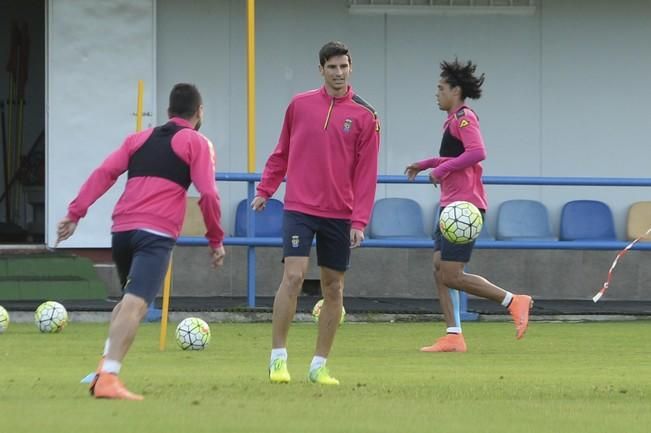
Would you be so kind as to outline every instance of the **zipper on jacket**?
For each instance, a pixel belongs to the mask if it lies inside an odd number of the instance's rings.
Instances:
[[[331,100],[331,101],[327,115],[324,125],[323,129],[326,130],[328,126],[332,110],[334,105],[335,100],[334,96]]]

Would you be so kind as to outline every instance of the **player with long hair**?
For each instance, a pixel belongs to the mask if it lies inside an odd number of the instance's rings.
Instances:
[[[436,95],[439,109],[448,113],[443,129],[443,136],[438,156],[410,164],[406,167],[405,172],[411,181],[421,170],[432,169],[428,175],[435,187],[441,185],[440,212],[453,201],[466,201],[472,203],[484,214],[487,208],[487,200],[482,181],[482,161],[487,157],[477,115],[465,102],[467,98],[480,99],[485,76],[476,74],[476,65],[469,61],[463,64],[456,59],[450,62],[445,61],[440,64],[441,72]],[[437,223],[434,238],[434,277],[438,290],[439,300],[447,326],[447,334],[439,339],[432,345],[421,348],[422,352],[466,352],[467,348],[462,332],[459,314],[455,314],[454,299],[458,310],[458,290],[498,302],[508,309],[516,325],[516,338],[523,338],[528,326],[529,311],[533,304],[532,297],[525,295],[515,295],[495,285],[483,277],[465,272],[464,267],[469,262],[475,241],[465,244],[454,244],[443,237]]]

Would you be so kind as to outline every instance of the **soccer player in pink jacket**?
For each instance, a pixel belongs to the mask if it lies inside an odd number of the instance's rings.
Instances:
[[[471,62],[463,64],[456,61],[441,63],[441,73],[436,95],[439,108],[449,114],[443,126],[444,132],[439,152],[439,156],[410,164],[405,171],[411,181],[421,170],[432,169],[428,175],[434,186],[441,185],[440,212],[453,201],[466,201],[475,205],[484,214],[487,209],[487,200],[482,181],[482,162],[487,156],[476,113],[465,102],[466,98],[477,99],[481,96],[481,88],[485,75],[475,76],[476,65]],[[466,352],[467,348],[461,330],[460,320],[455,317],[451,296],[459,296],[455,289],[498,302],[508,309],[516,325],[516,338],[522,338],[528,326],[529,311],[533,304],[532,297],[525,295],[515,295],[499,287],[482,277],[464,272],[465,265],[469,262],[475,241],[463,245],[451,243],[442,235],[437,223],[434,238],[434,275],[442,309],[447,326],[447,334],[439,339],[431,346],[423,347],[422,352]]]
[[[377,179],[379,140],[379,123],[374,108],[353,92],[349,84],[351,69],[351,58],[347,47],[340,42],[328,42],[319,51],[319,70],[324,80],[323,87],[295,95],[287,108],[278,144],[268,160],[251,208],[261,210],[286,176],[286,191],[284,201],[283,237],[284,274],[273,305],[272,348],[269,369],[271,383],[286,383],[291,380],[287,365],[287,336],[307,269],[311,245],[316,235],[318,264],[321,270],[321,285],[324,301],[319,320],[319,328],[315,352],[308,373],[308,381],[315,383],[333,385],[340,383],[327,372],[326,361],[332,346],[341,315],[343,302],[344,274],[349,265],[350,249],[360,245],[373,206]]]
[[[98,168],[93,171],[69,206],[67,216],[59,223],[57,244],[72,236],[80,219],[86,215],[88,208],[110,188],[123,173],[127,172],[128,179],[124,191],[114,209],[112,232],[112,254],[125,295],[112,312],[108,338],[95,377],[90,386],[90,394],[97,398],[142,400],[143,396],[128,391],[118,378],[122,362],[134,339],[139,325],[163,283],[175,241],[180,233],[185,215],[187,190],[192,182],[200,194],[199,206],[203,214],[213,267],[222,267],[225,254],[223,243],[224,233],[221,226],[220,200],[215,182],[215,156],[212,143],[198,131],[203,117],[202,97],[194,85],[181,83],[174,86],[170,94],[168,111],[169,121],[164,125],[129,135],[120,148],[110,154]]]

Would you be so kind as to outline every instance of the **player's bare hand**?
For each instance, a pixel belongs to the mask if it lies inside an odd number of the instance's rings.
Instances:
[[[364,232],[361,230],[352,228],[350,232],[350,248],[355,248],[359,247],[364,239]]]
[[[266,198],[260,196],[256,196],[252,201],[251,204],[251,208],[256,211],[261,211],[265,208],[267,200]]]
[[[57,240],[54,247],[57,247],[59,243],[71,237],[75,231],[77,226],[77,223],[73,221],[66,217],[60,221],[57,226]]]
[[[406,174],[409,181],[413,181],[417,175],[421,170],[418,165],[417,163],[413,163],[409,165],[405,169],[404,173]]]
[[[434,170],[432,170],[431,172],[430,170],[429,177],[430,181],[434,186],[436,189],[440,183],[440,182],[439,178],[436,177],[434,173]]]
[[[224,246],[220,246],[220,247],[211,250],[211,266],[214,268],[218,268],[222,266],[224,262],[225,255],[226,255],[225,251]]]

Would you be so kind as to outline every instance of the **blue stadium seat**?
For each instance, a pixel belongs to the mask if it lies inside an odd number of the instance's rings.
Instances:
[[[368,227],[368,234],[370,238],[377,239],[389,239],[387,238],[400,239],[428,238],[424,230],[422,210],[420,206],[416,201],[406,198],[384,198],[375,202],[370,223]]]
[[[282,237],[283,211],[283,204],[281,201],[271,198],[267,202],[263,211],[256,213],[255,224],[255,233],[256,237]],[[247,206],[249,206],[249,202],[245,199],[240,201],[236,209],[235,226],[235,237],[246,237],[246,228],[247,224],[246,217]]]
[[[497,218],[496,239],[499,240],[537,241],[544,240],[558,240],[553,235],[550,228],[549,218],[547,209],[543,203],[533,200],[525,200],[519,199],[505,201],[500,205]]]
[[[485,214],[485,216],[481,230],[477,239],[486,240],[496,240],[490,233],[488,229],[487,218]],[[433,234],[436,229],[439,221],[440,207],[438,202],[434,209],[434,219],[433,223],[432,232]]]
[[[562,208],[560,224],[560,240],[567,241],[579,240],[590,241],[616,240],[613,215],[611,210],[607,204],[601,201],[589,200],[574,200],[566,203]]]

